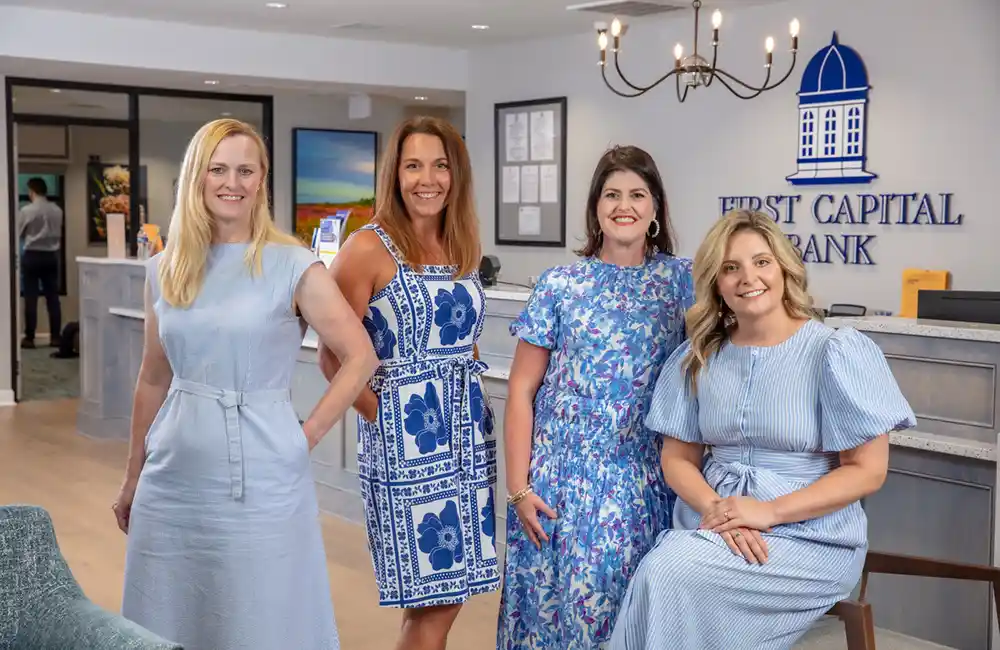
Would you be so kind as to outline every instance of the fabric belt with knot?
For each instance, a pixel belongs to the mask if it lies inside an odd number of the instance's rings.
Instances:
[[[239,410],[245,406],[249,406],[290,401],[290,391],[286,389],[275,389],[248,391],[233,391],[175,377],[171,383],[170,390],[216,400],[222,405],[225,415],[225,430],[227,441],[231,487],[231,494],[234,499],[242,499],[244,484],[243,446],[239,418]]]
[[[792,490],[799,488],[793,484],[813,482],[827,473],[838,465],[839,461],[837,454],[824,452],[796,452],[757,448],[747,445],[711,447],[711,461],[706,464],[705,473],[706,480],[721,495],[753,495],[760,500],[768,500],[780,497]]]
[[[453,357],[440,358],[426,357],[418,359],[397,359],[385,361],[376,372],[369,384],[377,396],[386,383],[398,378],[407,378],[430,371],[444,382],[449,382],[452,389],[452,395],[459,395],[458,408],[451,408],[452,451],[460,475],[464,476],[472,473],[474,469],[474,446],[476,422],[472,423],[470,440],[463,439],[462,417],[467,412],[471,414],[470,393],[473,377],[480,375],[488,369],[488,364],[471,356]],[[488,395],[483,387],[484,410],[490,408]],[[472,454],[467,453],[467,446],[473,446]]]

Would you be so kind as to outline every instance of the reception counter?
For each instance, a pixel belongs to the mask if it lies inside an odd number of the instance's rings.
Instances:
[[[896,378],[919,418],[916,430],[891,434],[890,472],[883,489],[865,501],[871,549],[991,565],[997,555],[997,441],[1000,399],[997,375],[1000,364],[1000,327],[879,317],[826,319],[831,327],[853,326],[872,338],[884,352]],[[79,257],[81,285],[81,373],[80,432],[91,437],[127,439],[132,392],[142,355],[144,269],[138,261]],[[896,576],[871,576],[868,591],[878,626],[962,650],[1000,649],[989,589],[984,585],[956,581]],[[488,288],[487,315],[479,344],[480,358],[490,366],[483,379],[495,413],[499,469],[497,502],[506,500],[502,434],[509,370],[516,342],[508,333],[508,324],[521,310],[528,295],[526,289]],[[321,509],[359,523],[364,522],[357,473],[357,417],[351,409],[312,452],[312,465]],[[318,368],[315,333],[308,331],[299,351],[291,395],[299,419],[306,419],[327,385]],[[504,542],[506,508],[497,508],[498,543]]]

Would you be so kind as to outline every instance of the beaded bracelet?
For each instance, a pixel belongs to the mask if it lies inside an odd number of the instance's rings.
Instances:
[[[525,498],[529,494],[533,492],[531,486],[526,486],[526,487],[513,494],[508,496],[507,500],[510,505],[516,505]]]

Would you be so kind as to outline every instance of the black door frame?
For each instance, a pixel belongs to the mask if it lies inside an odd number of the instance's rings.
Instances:
[[[273,96],[186,90],[165,88],[20,77],[5,77],[5,107],[7,139],[9,229],[10,317],[12,321],[10,346],[11,362],[11,384],[15,402],[20,401],[17,378],[20,373],[17,350],[20,334],[17,327],[19,292],[16,281],[17,245],[15,229],[17,210],[17,179],[15,174],[14,137],[16,123],[64,126],[98,126],[124,128],[128,130],[128,164],[131,171],[140,169],[140,124],[139,103],[140,97],[164,97],[256,103],[262,105],[262,135],[269,159],[273,160]],[[50,89],[86,91],[120,94],[128,97],[128,119],[107,119],[15,113],[12,90],[16,87],[38,87]],[[130,200],[130,224],[127,230],[127,243],[130,256],[135,256],[137,251],[135,235],[140,225],[141,174],[136,173],[131,183]],[[268,175],[268,192],[273,208],[273,173]]]

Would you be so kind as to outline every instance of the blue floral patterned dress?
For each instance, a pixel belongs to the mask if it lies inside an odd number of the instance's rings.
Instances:
[[[606,646],[629,580],[642,556],[652,547],[659,532],[669,526],[673,497],[661,476],[657,437],[643,425],[653,386],[664,361],[685,338],[684,312],[694,302],[690,260],[659,254],[636,267],[620,267],[590,257],[572,265],[552,268],[542,275],[521,315],[511,325],[511,332],[528,343],[551,350],[550,361],[536,398],[530,480],[534,492],[558,514],[554,522],[539,514],[550,541],[539,550],[525,537],[514,508],[509,508],[506,565],[497,647],[501,650],[597,650]]]
[[[409,608],[462,603],[470,596],[499,588],[499,573],[495,542],[494,492],[496,481],[496,443],[493,431],[493,415],[479,377],[487,365],[473,358],[473,347],[483,327],[485,297],[477,273],[453,280],[454,266],[425,266],[420,274],[407,264],[386,233],[371,223],[360,230],[374,230],[397,263],[397,273],[387,286],[372,297],[363,320],[381,364],[370,384],[379,401],[377,422],[372,424],[359,416],[359,476],[366,514],[366,524],[381,606]]]

